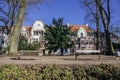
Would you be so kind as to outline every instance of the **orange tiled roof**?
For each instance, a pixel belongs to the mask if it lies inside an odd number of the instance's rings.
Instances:
[[[92,31],[90,30],[89,26],[85,26],[84,24],[84,26],[76,25],[71,25],[69,26],[72,32],[74,32],[78,31],[81,27],[85,29],[87,33],[88,31],[88,33]]]

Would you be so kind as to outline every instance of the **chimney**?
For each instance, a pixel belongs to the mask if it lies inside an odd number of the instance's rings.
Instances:
[[[89,26],[87,23],[86,26]]]
[[[67,23],[67,27],[68,26],[71,24]]]

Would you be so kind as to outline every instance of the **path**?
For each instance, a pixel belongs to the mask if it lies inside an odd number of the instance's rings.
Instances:
[[[114,56],[106,56],[102,55],[101,58],[101,60],[99,60],[99,55],[80,55],[79,57],[78,55],[78,60],[74,60],[74,56],[41,56],[43,57],[35,56],[21,56],[21,59],[20,60],[16,60],[17,56],[0,56],[0,65],[11,64],[58,64],[62,65],[60,64],[65,65],[88,65],[97,64],[95,65],[103,63],[104,64],[111,64],[120,65],[120,60],[116,60],[116,57]]]

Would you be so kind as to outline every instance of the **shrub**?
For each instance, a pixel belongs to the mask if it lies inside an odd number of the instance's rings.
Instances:
[[[120,50],[120,43],[113,43],[113,46],[115,50]]]
[[[119,74],[120,76],[120,68],[115,67],[111,65],[103,64],[101,64],[96,66],[87,67],[85,70],[89,76],[91,76],[97,79],[98,80],[119,80],[120,78]]]
[[[54,65],[50,65],[52,66],[49,66],[46,68],[45,69],[43,72],[43,74],[38,77],[38,80],[74,80],[74,77],[71,71],[69,70],[71,69],[59,67]]]
[[[27,38],[21,35],[19,40],[18,47],[19,50],[27,50],[29,46],[28,45],[28,40],[26,39]]]
[[[103,64],[90,66],[74,67],[62,67],[54,65],[47,66],[33,65],[15,65],[9,64],[11,65],[6,65],[1,67],[0,70],[0,80],[120,80],[120,68],[116,67],[112,65]]]
[[[35,72],[27,67],[27,68],[21,66],[11,65],[5,65],[7,66],[3,66],[0,71],[0,80],[33,80],[35,79],[34,75],[35,77]]]
[[[37,42],[29,43],[28,42],[27,38],[21,35],[19,41],[18,46],[18,50],[38,50],[40,47],[40,43],[36,41]]]
[[[38,42],[34,42],[30,44],[29,45],[29,50],[38,50],[40,47],[40,43]]]

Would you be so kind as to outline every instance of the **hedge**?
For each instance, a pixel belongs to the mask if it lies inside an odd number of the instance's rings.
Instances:
[[[118,67],[116,67],[112,65],[104,64],[88,66],[64,66],[50,65],[46,66],[48,65],[15,65],[11,64],[9,65],[5,65],[0,67],[0,80],[120,80],[120,68]]]

